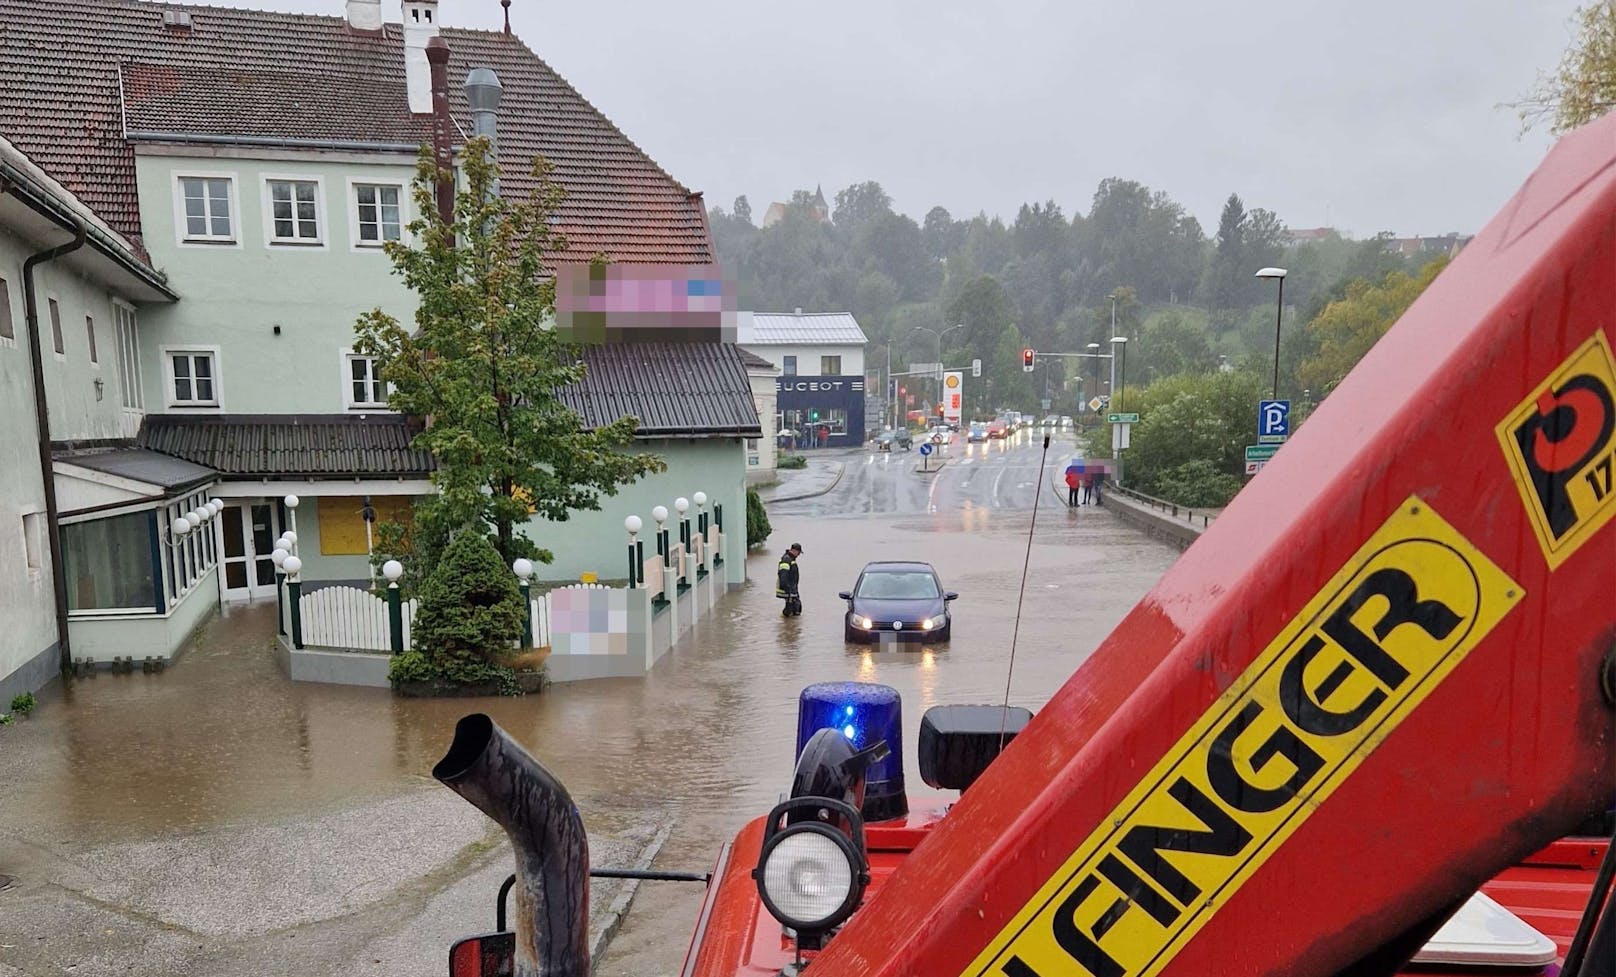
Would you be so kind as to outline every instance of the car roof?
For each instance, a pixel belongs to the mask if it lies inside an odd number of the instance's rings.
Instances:
[[[925,571],[935,574],[934,568],[929,563],[908,561],[874,561],[866,564],[861,573],[876,572]]]

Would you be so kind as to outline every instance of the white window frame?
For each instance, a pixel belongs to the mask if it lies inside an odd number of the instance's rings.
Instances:
[[[87,353],[87,362],[92,371],[100,372],[103,363],[99,358],[101,345],[96,335],[95,315],[87,311],[84,316],[86,325]]]
[[[66,328],[61,325],[61,302],[57,293],[48,291],[45,295],[45,305],[43,311],[44,321],[41,325],[41,341],[45,343],[48,332],[53,357],[60,362],[66,362],[67,354]],[[62,347],[60,351],[56,350],[56,339],[60,335]]]
[[[138,311],[129,303],[114,298],[110,304],[117,372],[120,380],[120,401],[126,413],[144,414],[144,395],[139,348]],[[127,349],[124,341],[126,333],[128,338]]]
[[[360,222],[358,196],[359,186],[393,187],[399,190],[400,226],[400,243],[408,244],[413,243],[408,228],[411,218],[410,207],[412,202],[409,182],[398,175],[379,175],[372,176],[360,175],[349,176],[346,180],[350,251],[364,253],[381,253],[384,241],[372,242],[362,241],[360,235]]]
[[[162,346],[160,350],[165,388],[165,402],[168,407],[181,409],[218,410],[223,408],[220,347],[201,345],[177,345],[173,346]],[[175,355],[209,355],[212,360],[213,399],[209,401],[188,400],[183,402],[175,398],[175,379],[172,360]]]
[[[177,170],[172,173],[172,191],[176,242],[179,247],[200,248],[243,247],[243,212],[240,204],[239,181],[237,172],[184,170]],[[228,198],[231,211],[231,232],[228,237],[209,234],[198,236],[188,234],[185,209],[183,186],[183,179],[222,179],[228,182]]]
[[[358,353],[351,349],[344,349],[340,357],[340,367],[343,386],[343,402],[347,409],[358,411],[388,411],[386,399],[387,385],[379,380],[378,369],[375,365],[376,358]],[[370,360],[372,364],[371,373],[371,384],[381,383],[384,400],[377,402],[360,402],[353,399],[353,382],[350,364],[356,359]]]
[[[24,564],[31,579],[43,575],[48,559],[48,533],[46,525],[47,515],[44,510],[21,512],[23,542],[24,546]]]
[[[19,281],[18,276],[13,273],[17,270],[8,266],[0,270],[4,272],[0,277],[0,281],[5,282],[5,293],[0,299],[5,305],[5,311],[10,314],[8,319],[12,332],[12,336],[8,337],[0,335],[0,348],[14,348],[17,344],[16,333],[20,320],[15,311],[12,301],[12,293],[15,289],[15,283]],[[26,326],[24,321],[24,331]]]
[[[260,177],[261,208],[265,246],[272,249],[309,250],[326,250],[330,238],[324,177],[316,174],[298,173],[263,173]],[[312,239],[292,237],[284,238],[276,236],[273,211],[272,184],[278,182],[303,183],[315,185],[315,205],[316,237]],[[296,229],[294,191],[294,234]]]

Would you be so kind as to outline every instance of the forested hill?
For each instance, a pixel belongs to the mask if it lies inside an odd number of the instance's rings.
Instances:
[[[1387,245],[1388,234],[1357,242],[1332,234],[1294,245],[1280,216],[1230,195],[1212,235],[1166,193],[1113,177],[1100,182],[1085,213],[1068,216],[1056,202],[1024,204],[1011,222],[981,214],[962,220],[935,206],[920,221],[895,211],[879,183],[863,182],[842,189],[828,207],[815,192],[797,191],[778,222],[760,229],[746,196],[709,214],[719,260],[739,282],[740,308],[756,310],[851,310],[870,337],[876,358],[891,340],[894,364],[933,360],[938,339],[916,327],[939,331],[960,323],[942,343],[949,363],[980,356],[991,372],[996,393],[1006,404],[1061,386],[1058,374],[1039,378],[1040,392],[1019,371],[1019,348],[1074,352],[1109,339],[1114,296],[1119,334],[1131,337],[1129,382],[1220,365],[1272,368],[1275,284],[1252,276],[1257,269],[1276,264],[1290,269],[1284,296],[1288,321],[1309,321],[1353,279],[1381,280],[1390,272],[1412,270],[1434,255],[1406,259]],[[1282,358],[1287,384],[1294,381],[1295,367],[1316,352],[1307,329],[1289,329]]]

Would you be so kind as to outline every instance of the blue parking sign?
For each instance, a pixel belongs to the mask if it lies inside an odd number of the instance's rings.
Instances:
[[[1260,402],[1257,431],[1259,443],[1272,443],[1285,441],[1289,434],[1289,420],[1290,402],[1286,400],[1265,400]]]

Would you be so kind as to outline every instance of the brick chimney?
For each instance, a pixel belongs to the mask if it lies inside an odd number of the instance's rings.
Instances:
[[[433,112],[430,70],[426,53],[428,42],[439,35],[438,0],[402,0],[405,69],[409,108],[413,114],[427,114]]]
[[[425,43],[422,56],[429,62],[429,104],[432,115],[433,151],[439,178],[436,188],[436,202],[441,219],[446,223],[452,223],[454,212],[453,144],[454,126],[449,110],[447,67],[450,52],[447,44],[440,36],[433,36]]]
[[[380,0],[347,0],[346,9],[346,21],[351,28],[358,31],[375,32],[382,30],[383,18]]]

